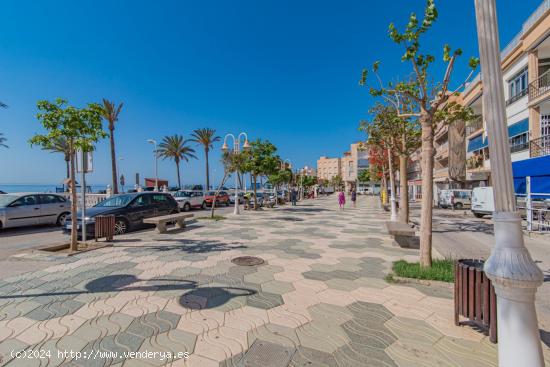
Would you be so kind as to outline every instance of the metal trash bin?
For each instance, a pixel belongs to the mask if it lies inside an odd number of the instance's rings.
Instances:
[[[471,259],[460,259],[455,264],[454,304],[455,318],[455,325],[459,326],[469,323],[460,321],[460,316],[466,318],[470,323],[479,328],[486,334],[493,343],[497,343],[497,307],[495,290],[491,282],[483,271],[484,261]]]
[[[112,241],[114,236],[115,228],[115,215],[99,215],[95,217],[95,242],[100,238],[106,238],[107,241]]]

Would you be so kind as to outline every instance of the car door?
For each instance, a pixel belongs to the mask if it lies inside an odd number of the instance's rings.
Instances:
[[[41,210],[38,195],[25,195],[18,199],[8,206],[6,213],[7,215],[6,221],[7,223],[6,227],[13,227],[34,225],[39,224]]]
[[[204,200],[203,196],[204,196],[202,192],[201,192],[195,191],[197,192],[193,192],[193,195],[191,205],[195,207],[197,207],[201,206]]]
[[[150,216],[159,216],[171,214],[172,208],[169,204],[169,199],[167,195],[162,194],[158,193],[160,194],[153,194],[152,197],[152,204],[155,209],[155,213]]]
[[[151,217],[155,215],[155,209],[151,202],[151,194],[141,194],[136,197],[128,206],[126,214],[131,226],[139,226],[143,224],[143,219]]]
[[[40,194],[39,197],[40,203],[40,207],[41,215],[39,221],[40,224],[55,224],[59,215],[64,212],[70,211],[70,209],[67,203],[64,199],[57,195],[49,194]]]

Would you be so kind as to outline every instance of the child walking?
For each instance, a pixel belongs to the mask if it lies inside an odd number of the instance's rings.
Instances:
[[[344,210],[345,202],[346,202],[345,195],[343,191],[340,191],[338,195],[338,201],[340,210],[342,211]]]

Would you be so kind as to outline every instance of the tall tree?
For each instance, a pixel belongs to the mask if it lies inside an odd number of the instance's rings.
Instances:
[[[191,141],[184,139],[184,137],[176,134],[176,135],[164,137],[162,142],[159,145],[158,150],[156,154],[164,159],[173,159],[176,164],[177,172],[178,188],[181,188],[180,169],[180,163],[182,160],[188,162],[190,158],[198,159],[195,155],[195,150],[187,145]]]
[[[114,103],[106,99],[103,99],[103,106],[102,115],[104,119],[108,122],[108,126],[110,142],[111,160],[112,182],[113,193],[118,194],[117,164],[115,149],[115,140],[114,136],[115,124],[118,120],[119,116],[124,103],[120,103],[118,106]]]
[[[215,129],[207,128],[195,129],[191,135],[192,137],[190,140],[202,146],[204,150],[205,154],[206,176],[206,190],[210,190],[209,167],[209,151],[213,148],[213,144],[221,139],[218,135],[217,137]]]
[[[399,165],[400,185],[399,220],[405,223],[409,222],[409,215],[407,173],[407,163],[410,155],[420,147],[420,127],[417,118],[400,116],[394,108],[388,105],[380,104],[376,104],[369,112],[375,116],[371,121],[361,123],[360,129],[367,133],[372,145],[383,142],[386,147],[392,151],[392,155],[398,156]]]
[[[258,139],[250,144],[250,150],[246,153],[250,156],[244,165],[244,172],[250,172],[253,180],[254,202],[254,209],[258,210],[257,199],[257,181],[259,176],[268,176],[276,172],[280,165],[280,158],[275,155],[277,149],[271,142]]]
[[[66,165],[66,178],[69,179],[70,177],[70,170],[71,152],[69,144],[65,137],[60,136],[52,140],[51,145],[42,149],[52,152],[50,153],[58,153],[63,154]]]
[[[102,108],[99,104],[93,103],[89,104],[86,108],[77,108],[69,105],[66,100],[59,98],[54,102],[50,102],[45,100],[37,102],[37,106],[39,111],[36,116],[46,131],[46,134],[38,134],[32,137],[28,142],[32,145],[36,145],[40,146],[44,149],[52,149],[56,140],[60,138],[65,139],[69,145],[70,161],[71,203],[71,216],[73,223],[77,220],[77,201],[75,169],[75,154],[76,150],[81,150],[86,152],[90,152],[94,150],[94,144],[101,139],[107,136],[102,127]],[[73,225],[71,231],[71,240],[70,249],[74,251],[78,250],[77,233],[77,226]]]
[[[411,14],[404,31],[400,32],[392,22],[389,26],[389,34],[394,43],[404,48],[404,53],[400,60],[411,63],[412,76],[409,80],[396,83],[391,83],[387,86],[383,85],[377,71],[380,62],[375,62],[373,68],[380,86],[370,88],[371,95],[384,97],[394,102],[399,114],[404,115],[400,108],[401,98],[410,98],[418,107],[418,111],[414,114],[419,120],[421,126],[422,178],[422,203],[420,233],[420,266],[425,267],[431,267],[432,261],[432,219],[434,151],[434,129],[441,122],[450,123],[457,120],[465,121],[474,117],[472,110],[449,99],[458,92],[450,90],[451,77],[456,60],[462,53],[461,49],[452,50],[448,43],[443,46],[443,61],[446,65],[446,71],[441,81],[435,81],[429,70],[430,66],[435,62],[435,57],[430,54],[421,52],[421,39],[432,26],[439,16],[434,0],[427,0],[423,20],[418,20],[416,13]],[[477,67],[479,60],[471,57],[469,64],[473,71],[460,86],[464,86]],[[364,69],[360,84],[365,84],[368,72]]]

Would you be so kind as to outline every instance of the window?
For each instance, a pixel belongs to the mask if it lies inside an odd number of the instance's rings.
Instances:
[[[132,203],[132,207],[138,207],[145,206],[150,204],[150,195],[139,195]]]
[[[153,195],[152,202],[156,204],[163,204],[167,202],[168,200],[167,196],[165,195]]]
[[[33,196],[25,196],[17,200],[10,205],[14,207],[19,206],[32,206],[37,204],[37,199],[36,197],[32,195]]]
[[[528,72],[527,68],[525,68],[508,81],[509,89],[509,96],[507,104],[511,104],[527,94],[528,82]]]
[[[65,200],[59,196],[55,195],[40,195],[40,198],[41,204],[54,204],[64,202]]]
[[[509,139],[510,150],[512,153],[521,151],[529,149],[529,144],[528,133],[526,132],[521,134],[520,134]]]

